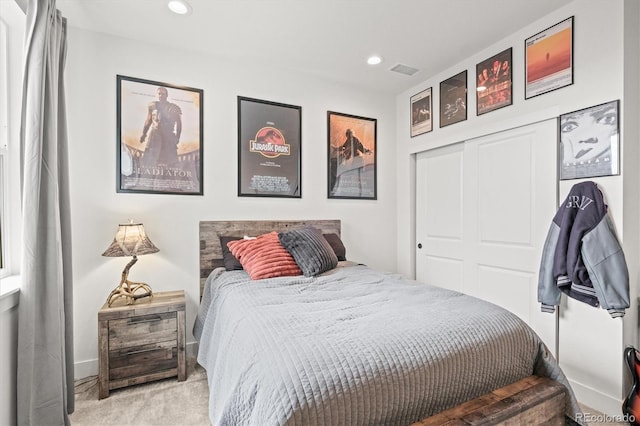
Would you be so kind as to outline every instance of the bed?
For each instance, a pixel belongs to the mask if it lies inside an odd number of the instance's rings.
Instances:
[[[533,375],[547,377],[567,387],[565,406],[567,418],[577,419],[580,410],[566,378],[550,353],[534,332],[514,314],[487,302],[459,293],[405,279],[397,274],[387,273],[350,261],[340,261],[334,268],[313,276],[302,275],[251,280],[246,270],[225,270],[220,240],[220,236],[257,235],[272,231],[283,232],[313,226],[324,234],[340,235],[340,220],[317,221],[205,221],[200,223],[201,303],[193,331],[199,345],[197,362],[205,368],[210,390],[210,419],[214,425],[271,425],[290,424],[313,425],[407,425]]]

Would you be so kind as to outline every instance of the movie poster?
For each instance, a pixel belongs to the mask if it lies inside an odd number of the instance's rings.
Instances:
[[[476,114],[480,115],[512,104],[512,49],[510,48],[476,65],[477,82],[476,83],[476,97],[477,103]]]
[[[414,137],[424,133],[430,132],[432,129],[432,89],[431,87],[413,95],[410,99],[411,117],[410,136]]]
[[[117,76],[118,136],[118,192],[131,192],[173,194],[202,195],[202,90],[171,85],[163,83],[122,76]]]
[[[620,142],[619,113],[619,100],[617,100],[561,115],[559,123],[560,143],[560,157],[561,161],[560,174],[560,180],[619,175]]]
[[[456,123],[467,120],[467,112],[466,108],[467,100],[467,72],[466,70],[440,83],[440,128]]]
[[[525,99],[564,87],[573,84],[573,16],[525,40],[525,62],[526,82]]]
[[[377,176],[376,143],[377,120],[353,115],[328,111],[328,119],[328,198],[377,199]]]
[[[301,153],[301,107],[242,97],[238,97],[238,174],[238,196],[263,196],[301,198]]]

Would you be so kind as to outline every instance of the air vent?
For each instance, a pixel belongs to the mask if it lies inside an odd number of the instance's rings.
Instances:
[[[412,76],[418,72],[419,70],[415,68],[406,65],[400,64],[398,64],[393,67],[389,70],[410,76]]]

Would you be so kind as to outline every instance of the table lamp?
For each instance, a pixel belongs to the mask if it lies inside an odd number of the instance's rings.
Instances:
[[[149,285],[144,283],[129,281],[128,276],[130,268],[137,262],[137,256],[147,254],[159,252],[159,250],[146,235],[143,224],[130,222],[126,224],[120,224],[113,241],[109,247],[102,254],[102,256],[111,257],[119,257],[132,256],[133,258],[126,266],[123,270],[119,286],[112,291],[107,299],[109,307],[118,298],[123,297],[127,300],[127,304],[133,304],[137,299],[152,296],[152,291]]]

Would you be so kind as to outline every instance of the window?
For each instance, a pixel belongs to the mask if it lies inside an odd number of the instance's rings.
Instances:
[[[21,229],[20,160],[20,133],[23,63],[24,65],[24,39],[26,32],[26,17],[17,2],[0,0],[2,4],[2,15],[0,19],[0,245],[2,252],[2,266],[0,270],[0,297],[18,288],[21,263],[20,255],[22,244],[20,236]]]
[[[5,188],[5,183],[6,179],[4,179],[5,173],[4,174],[5,169],[4,165],[6,156],[3,152],[7,150],[3,148],[0,151],[0,207],[3,207],[0,211],[0,277],[1,277],[7,274],[7,267],[6,269],[4,242],[7,238],[3,238],[4,230],[5,219],[4,208],[5,204],[4,199],[5,193],[7,192]]]
[[[24,63],[24,39],[26,31],[26,17],[17,2],[0,0],[2,12],[0,19],[0,250],[2,254],[2,265],[0,269],[0,302],[12,307],[18,304],[17,292],[20,288],[21,248],[22,244],[20,236],[21,228],[20,162],[20,146],[19,142],[20,134],[22,78],[22,67]]]
[[[6,227],[7,209],[8,180],[7,178],[8,130],[8,67],[7,52],[8,48],[7,37],[7,28],[4,22],[0,20],[0,277],[8,275],[8,271],[6,258],[7,248],[7,231]]]

